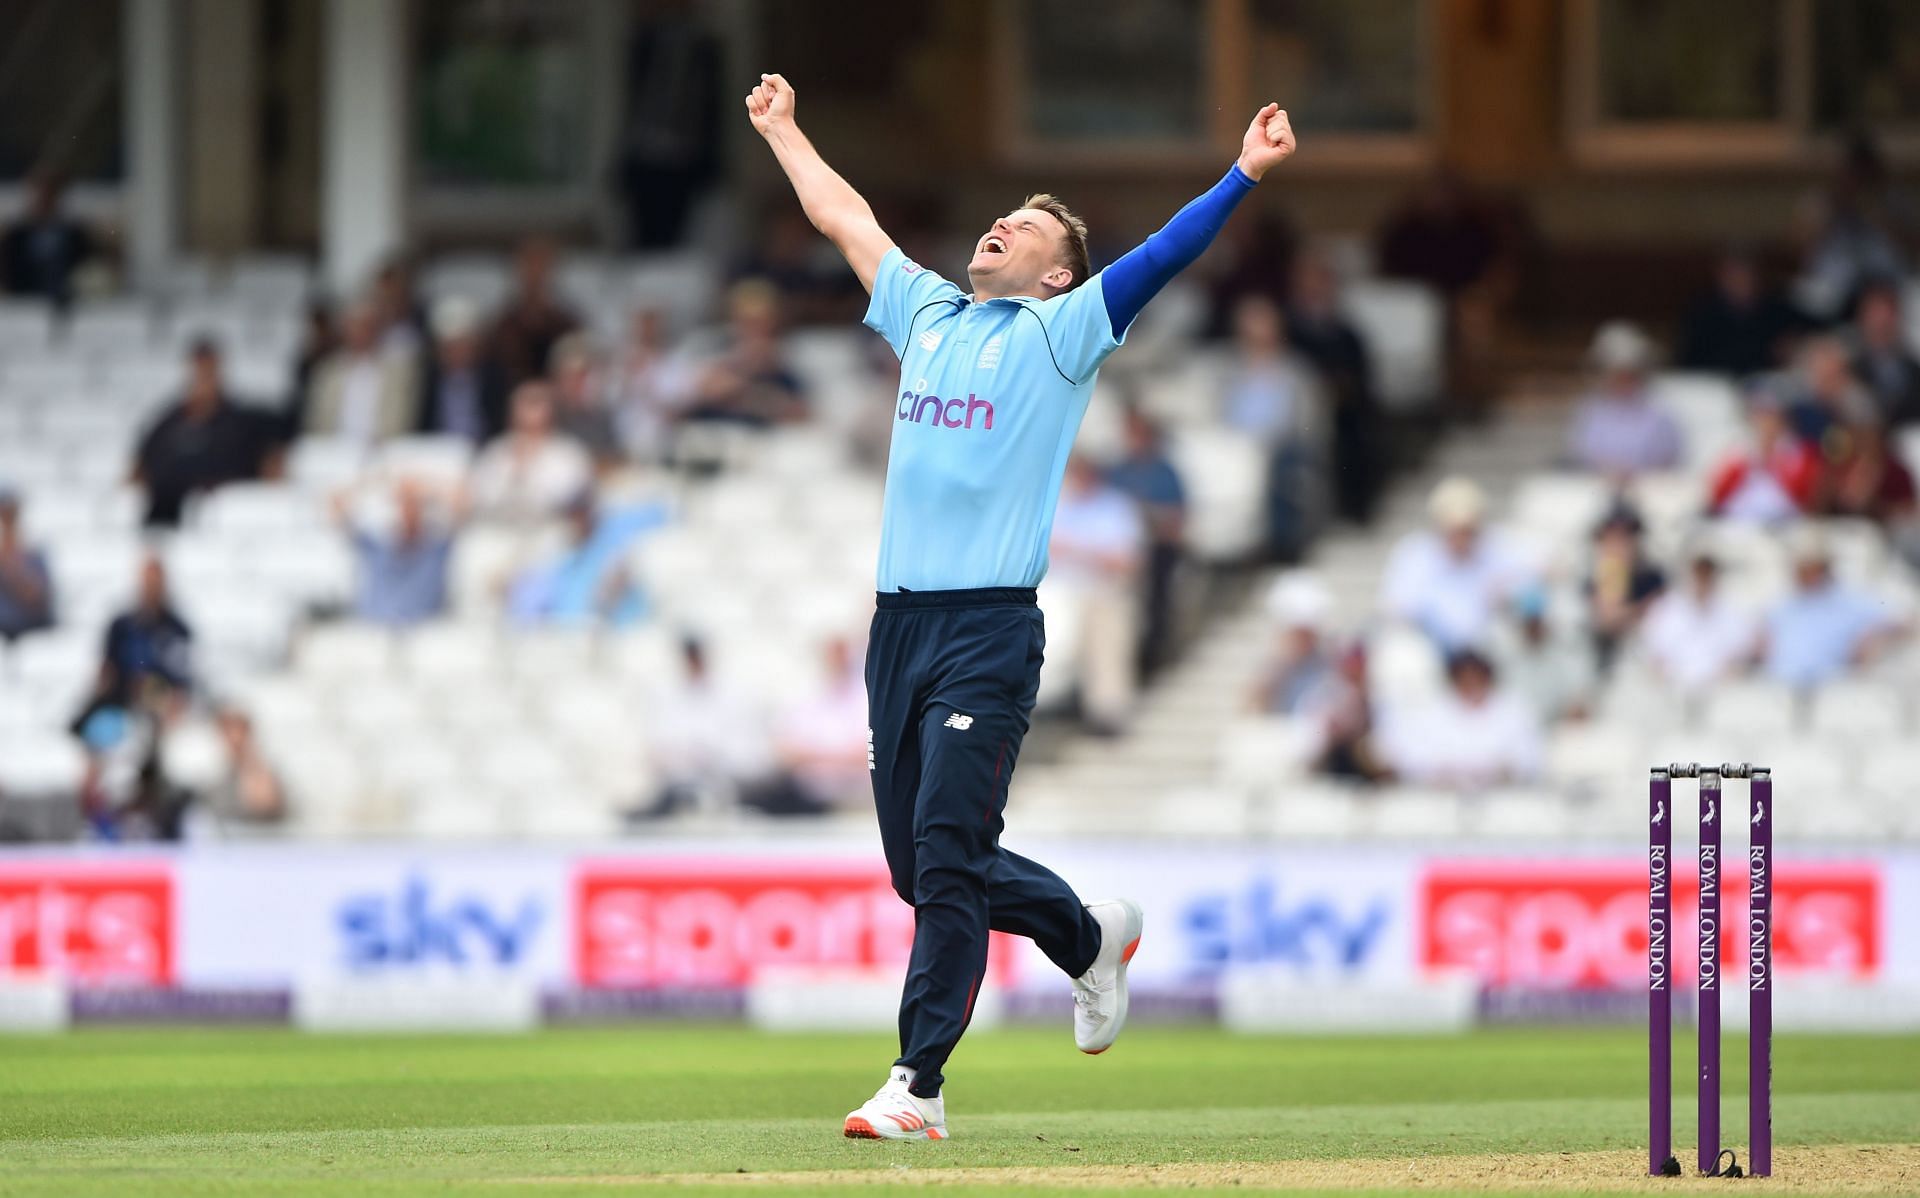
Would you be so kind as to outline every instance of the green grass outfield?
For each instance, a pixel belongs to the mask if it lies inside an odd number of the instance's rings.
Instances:
[[[1316,1188],[1317,1168],[1348,1193],[1372,1183],[1337,1170],[1379,1162],[1380,1190],[1423,1170],[1457,1190],[1478,1190],[1481,1154],[1546,1154],[1519,1163],[1522,1187],[1535,1160],[1557,1171],[1554,1193],[1633,1184],[1646,1124],[1643,1034],[1632,1031],[1504,1031],[1435,1038],[1238,1039],[1213,1031],[1136,1028],[1104,1058],[1074,1053],[1066,1026],[971,1036],[950,1066],[948,1143],[885,1144],[841,1139],[840,1117],[881,1082],[892,1051],[887,1037],[760,1035],[733,1027],[654,1025],[505,1037],[316,1037],[284,1031],[85,1031],[53,1038],[0,1039],[0,1194],[497,1194],[531,1188],[542,1194],[714,1193],[717,1184],[771,1173],[841,1171],[783,1187],[810,1193],[878,1191],[847,1170],[897,1183],[948,1180],[938,1194],[1077,1193],[1164,1183],[1234,1194],[1271,1187]],[[1920,1134],[1920,1037],[1785,1037],[1776,1044],[1777,1186],[1843,1184],[1847,1173],[1790,1177],[1793,1154],[1817,1145],[1882,1145],[1843,1159],[1912,1159]],[[1726,1140],[1745,1154],[1744,1041],[1727,1041]],[[1676,1143],[1689,1161],[1692,1120],[1691,1040],[1676,1042]],[[1664,1181],[1667,1190],[1727,1184]],[[952,1174],[992,1166],[1019,1172]]]

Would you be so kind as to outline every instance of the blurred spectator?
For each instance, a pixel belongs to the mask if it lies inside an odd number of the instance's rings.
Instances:
[[[182,719],[195,686],[192,657],[192,631],[172,607],[165,570],[158,558],[150,555],[142,561],[135,604],[109,624],[94,692],[71,726],[87,753],[87,771],[82,784],[82,808],[96,834],[106,839],[177,839],[188,796],[169,783],[160,766],[159,753],[166,730]]]
[[[146,710],[169,715],[181,709],[193,686],[192,631],[171,605],[165,568],[158,557],[150,555],[142,561],[135,605],[111,621],[106,634],[102,662],[87,712],[103,707]]]
[[[1800,328],[1800,318],[1778,293],[1765,289],[1759,261],[1751,251],[1735,247],[1723,253],[1717,263],[1713,288],[1693,302],[1686,315],[1680,333],[1676,367],[1685,370],[1713,372],[1742,377],[1779,368],[1784,359],[1786,339]]]
[[[1570,457],[1579,468],[1622,480],[1645,472],[1675,469],[1681,462],[1681,434],[1672,417],[1656,404],[1649,375],[1654,359],[1654,345],[1636,326],[1623,322],[1609,322],[1597,332],[1588,357],[1599,376],[1578,406],[1570,436]]]
[[[1369,523],[1384,480],[1382,432],[1384,416],[1375,393],[1367,347],[1361,335],[1340,309],[1339,281],[1328,259],[1320,252],[1300,255],[1293,272],[1291,303],[1286,311],[1285,325],[1288,341],[1315,367],[1329,394],[1332,411],[1332,490],[1337,509],[1341,517],[1362,525]]]
[[[1853,371],[1873,394],[1881,421],[1893,427],[1920,423],[1920,363],[1908,348],[1900,284],[1895,280],[1882,279],[1868,284],[1860,295],[1855,316]]]
[[[1248,708],[1264,714],[1317,719],[1329,713],[1341,700],[1344,686],[1339,667],[1339,653],[1328,629],[1335,601],[1318,575],[1303,570],[1284,573],[1267,593],[1266,610],[1278,632],[1278,644],[1248,696]]]
[[[1575,631],[1558,627],[1550,617],[1546,592],[1537,586],[1520,593],[1515,602],[1516,627],[1497,640],[1497,665],[1510,690],[1522,698],[1540,721],[1550,724],[1589,716],[1596,684],[1596,661],[1590,641]]]
[[[1633,511],[1618,507],[1605,517],[1595,532],[1593,560],[1585,585],[1589,624],[1600,669],[1609,670],[1620,644],[1636,630],[1649,605],[1665,587],[1665,574],[1644,552],[1642,521]]]
[[[1904,245],[1915,233],[1915,215],[1892,190],[1889,172],[1878,148],[1866,133],[1855,134],[1837,170],[1822,194],[1809,204],[1801,222],[1806,251],[1802,280],[1803,291],[1820,309],[1815,315],[1836,317],[1852,299],[1857,288],[1869,278],[1904,276],[1908,265]]]
[[[310,435],[340,437],[367,446],[412,431],[417,423],[418,386],[412,357],[383,350],[381,343],[380,311],[370,300],[349,309],[342,322],[342,345],[315,367],[305,412],[304,431]]]
[[[779,768],[771,784],[748,791],[742,802],[770,814],[811,814],[859,805],[871,796],[867,767],[867,698],[861,663],[846,637],[831,637],[824,646],[824,670],[818,690],[788,707],[775,724],[772,743]]]
[[[1700,549],[1691,556],[1687,585],[1671,588],[1653,603],[1644,620],[1642,638],[1648,660],[1659,680],[1690,696],[1702,695],[1718,684],[1744,671],[1753,659],[1759,638],[1759,625],[1755,614],[1727,595],[1719,583],[1720,565],[1710,550]]]
[[[683,413],[686,419],[720,421],[761,427],[805,419],[808,414],[804,384],[787,364],[780,337],[778,295],[765,281],[751,280],[736,284],[729,295],[730,339],[727,348],[703,368],[690,401]]]
[[[1498,223],[1456,173],[1444,167],[1432,173],[1392,212],[1378,237],[1378,263],[1382,275],[1425,282],[1451,300],[1485,278],[1499,259],[1502,247]]]
[[[19,494],[0,483],[0,641],[11,643],[28,633],[53,626],[54,620],[54,600],[51,574],[44,553],[24,541],[19,528],[20,503]]]
[[[73,299],[73,279],[80,266],[97,252],[96,240],[85,226],[60,212],[65,180],[57,171],[40,170],[30,179],[28,204],[24,213],[0,232],[0,281],[8,295],[41,298],[63,306]]]
[[[628,551],[641,531],[657,522],[658,513],[648,508],[603,513],[589,492],[581,493],[567,507],[569,542],[555,555],[524,570],[509,587],[507,615],[516,623],[597,624],[619,627],[634,624],[646,615],[646,604],[627,564]]]
[[[1445,300],[1448,379],[1446,393],[1470,412],[1478,412],[1489,397],[1490,381],[1487,370],[1502,313],[1518,289],[1525,217],[1515,206],[1500,204],[1471,190],[1459,175],[1443,166],[1430,175],[1388,220],[1380,233],[1377,258],[1381,275],[1426,283]]]
[[[549,370],[555,401],[555,424],[556,430],[583,445],[598,467],[605,468],[621,459],[621,446],[613,415],[606,401],[606,382],[598,352],[591,338],[586,333],[570,333],[555,344]]]
[[[231,402],[224,388],[220,350],[209,340],[195,341],[188,354],[189,375],[184,396],[168,408],[144,435],[137,449],[131,480],[143,486],[148,494],[147,525],[178,526],[187,499],[230,482],[278,475],[280,467],[276,420],[260,411],[245,409]]]
[[[250,716],[230,706],[219,711],[214,719],[224,752],[223,768],[213,785],[198,792],[198,807],[219,826],[273,824],[284,820],[288,812],[287,796],[280,778],[267,759],[254,732]]]
[[[415,363],[421,359],[431,339],[427,308],[419,294],[412,262],[404,257],[395,257],[383,264],[376,275],[367,301],[374,312],[379,350],[384,354],[398,356]]]
[[[535,237],[521,245],[516,262],[516,289],[492,324],[486,339],[488,358],[500,372],[507,390],[542,375],[557,340],[581,326],[577,315],[554,293],[553,282],[555,251],[552,243]]]
[[[1155,671],[1164,660],[1172,639],[1176,609],[1175,586],[1184,548],[1187,501],[1184,485],[1165,448],[1163,431],[1153,419],[1134,406],[1125,411],[1126,455],[1107,471],[1108,483],[1134,500],[1143,516],[1148,539],[1144,571],[1143,618],[1138,665],[1143,675]]]
[[[1846,344],[1835,336],[1809,338],[1800,351],[1789,394],[1787,420],[1797,436],[1824,459],[1830,455],[1829,434],[1843,426],[1875,419],[1878,413],[1873,397],[1855,376]]]
[[[340,332],[332,306],[325,299],[315,298],[306,304],[300,345],[296,353],[292,379],[292,389],[287,404],[287,415],[283,435],[292,440],[305,428],[307,403],[314,375],[321,363],[331,357],[340,348]]]
[[[615,420],[625,453],[636,461],[652,463],[662,461],[668,453],[671,427],[690,398],[695,374],[684,357],[674,352],[666,315],[655,307],[635,308],[628,343],[615,371],[611,387]]]
[[[1913,476],[1891,450],[1885,428],[1874,422],[1864,422],[1843,429],[1835,439],[1840,444],[1825,478],[1823,514],[1869,519],[1892,531],[1905,526],[1915,518],[1916,492]]]
[[[719,152],[728,140],[720,133],[722,52],[718,40],[702,25],[698,7],[685,0],[659,0],[642,10],[627,47],[625,140],[620,159],[620,183],[627,205],[630,244],[641,250],[667,249],[681,244],[692,204],[719,171]]]
[[[1250,299],[1260,299],[1276,308],[1284,307],[1299,240],[1293,225],[1283,214],[1269,211],[1250,211],[1229,221],[1221,237],[1229,265],[1213,279],[1209,335],[1215,338],[1232,335],[1244,302]]]
[[[1445,652],[1485,642],[1497,615],[1523,587],[1531,584],[1535,570],[1502,532],[1485,526],[1485,494],[1469,479],[1454,477],[1438,483],[1428,502],[1431,529],[1407,534],[1395,547],[1386,566],[1381,601],[1384,611],[1426,632]]]
[[[1317,771],[1364,782],[1381,780],[1387,772],[1372,743],[1372,713],[1364,645],[1357,643],[1343,650],[1336,644],[1330,628],[1334,599],[1318,576],[1306,571],[1291,571],[1277,580],[1267,595],[1266,608],[1280,638],[1271,659],[1247,697],[1250,710],[1306,722],[1314,731],[1305,751]]]
[[[1391,778],[1391,768],[1383,758],[1377,744],[1366,645],[1357,640],[1340,655],[1338,666],[1341,683],[1337,700],[1323,715],[1323,745],[1318,767],[1321,772],[1333,777],[1368,783],[1382,782]]]
[[[1708,509],[1713,516],[1745,522],[1777,524],[1808,511],[1820,487],[1821,467],[1818,455],[1795,435],[1788,426],[1783,401],[1767,390],[1756,390],[1748,397],[1749,445],[1732,453],[1715,468],[1709,484]]]
[[[453,528],[460,516],[461,500],[456,496],[445,497],[448,512],[437,527],[428,508],[435,496],[418,480],[402,478],[392,489],[393,509],[391,526],[383,530],[356,523],[344,495],[335,498],[335,518],[346,530],[357,558],[358,574],[355,615],[361,619],[397,629],[436,618],[446,610],[448,573],[453,546]]]
[[[1078,454],[1069,460],[1051,534],[1049,579],[1077,612],[1080,633],[1078,675],[1081,714],[1091,732],[1109,736],[1121,732],[1131,711],[1137,679],[1135,656],[1138,580],[1146,545],[1146,531],[1140,514],[1125,494],[1104,482],[1096,465]]]
[[[767,776],[769,761],[764,726],[751,704],[713,676],[702,642],[688,637],[681,645],[681,677],[655,697],[646,732],[662,785],[654,797],[631,813],[631,818],[646,819],[693,808],[714,809],[737,801],[744,790]]]
[[[591,485],[593,476],[590,457],[578,443],[554,430],[555,411],[551,388],[544,382],[530,381],[520,384],[512,394],[510,427],[482,450],[475,464],[471,486],[474,511],[480,518],[503,523],[532,524],[560,515],[568,505]]]
[[[1234,350],[1223,390],[1225,423],[1261,443],[1268,450],[1267,507],[1267,543],[1270,556],[1283,562],[1298,559],[1311,539],[1315,500],[1315,456],[1326,427],[1318,383],[1309,364],[1289,349],[1282,313],[1268,298],[1245,298],[1236,309]]]
[[[1798,688],[1811,688],[1827,683],[1871,662],[1903,633],[1902,625],[1887,602],[1843,585],[1833,575],[1830,555],[1824,537],[1815,525],[1797,527],[1790,539],[1794,584],[1793,591],[1773,607],[1766,618],[1763,657],[1765,672],[1775,681]]]
[[[742,279],[761,279],[774,287],[781,298],[784,312],[796,326],[859,321],[866,307],[866,294],[831,243],[821,237],[798,207],[784,201],[765,214],[758,225],[764,232],[756,251],[741,264],[735,275]]]
[[[1473,790],[1535,780],[1541,770],[1545,750],[1540,723],[1519,697],[1496,689],[1495,669],[1487,657],[1471,649],[1452,652],[1447,663],[1448,688],[1440,697],[1425,704],[1390,716],[1382,737],[1385,756],[1398,778],[1416,784]]]
[[[416,407],[417,432],[455,435],[479,445],[498,435],[506,425],[507,389],[499,366],[482,355],[478,308],[462,297],[448,297],[435,304],[432,315],[433,348],[421,373],[422,391]]]

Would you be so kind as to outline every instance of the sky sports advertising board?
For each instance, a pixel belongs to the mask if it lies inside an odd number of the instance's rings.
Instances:
[[[688,844],[662,850],[400,846],[207,848],[171,854],[77,850],[14,852],[0,858],[0,974],[65,977],[77,984],[272,989],[307,979],[515,979],[546,991],[742,989],[763,969],[902,970],[911,944],[912,911],[895,896],[872,845],[852,841]],[[1394,987],[1462,970],[1490,991],[1633,991],[1645,984],[1645,862],[1633,851],[1581,856],[1523,845],[1471,857],[1388,846],[1265,847],[1106,843],[1031,845],[1085,895],[1128,894],[1147,909],[1147,935],[1131,975],[1142,992],[1203,990],[1230,968],[1277,969],[1305,981]],[[1920,851],[1782,856],[1776,874],[1775,955],[1783,985],[1798,979],[1920,987]],[[992,980],[1007,991],[1057,989],[1057,974],[1029,942],[996,936]],[[1676,870],[1676,907],[1690,903],[1691,873]],[[1728,920],[1741,919],[1744,892],[1728,891]]]

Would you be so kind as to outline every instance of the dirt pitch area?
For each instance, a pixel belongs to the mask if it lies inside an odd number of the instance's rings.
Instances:
[[[595,1178],[616,1185],[658,1182],[726,1185],[897,1186],[902,1184],[1127,1188],[1245,1187],[1250,1189],[1481,1190],[1493,1193],[1548,1191],[1668,1192],[1719,1180],[1687,1176],[1668,1180],[1646,1177],[1644,1153],[1613,1151],[1541,1154],[1434,1155],[1417,1158],[1367,1158],[1342,1160],[1175,1164],[1103,1167],[907,1168],[714,1174],[667,1174]],[[1773,1177],[1725,1183],[1772,1193],[1920,1194],[1920,1143],[1776,1148]]]

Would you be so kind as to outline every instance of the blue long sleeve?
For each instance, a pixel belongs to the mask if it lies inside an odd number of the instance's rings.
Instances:
[[[1102,271],[1103,296],[1115,338],[1120,337],[1149,301],[1182,270],[1199,258],[1212,242],[1240,201],[1257,184],[1235,164],[1216,185],[1184,206],[1161,229]]]

